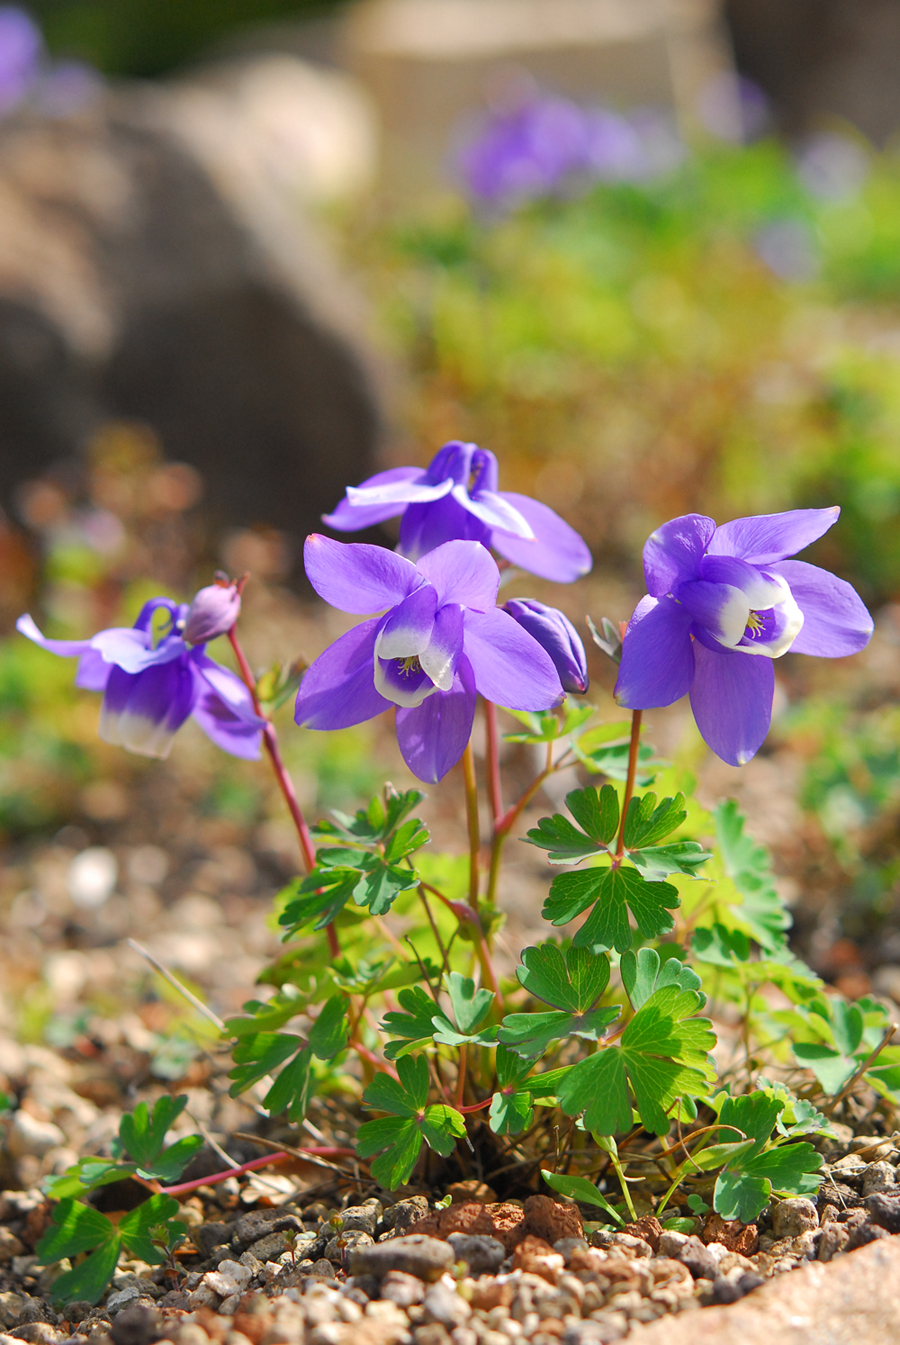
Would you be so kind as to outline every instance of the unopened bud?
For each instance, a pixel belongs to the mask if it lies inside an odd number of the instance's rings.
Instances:
[[[204,643],[228,632],[236,622],[241,606],[241,599],[237,584],[229,582],[220,582],[217,578],[217,582],[198,591],[190,605],[185,621],[184,637],[189,643],[196,644]]]
[[[584,646],[573,625],[560,611],[534,600],[508,600],[503,609],[546,650],[554,664],[565,692],[582,694],[587,691],[589,681]]]

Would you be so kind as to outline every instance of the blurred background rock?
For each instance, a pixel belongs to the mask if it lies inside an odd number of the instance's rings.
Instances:
[[[820,670],[789,657],[779,662],[776,724],[763,752],[741,773],[709,761],[682,707],[650,716],[651,736],[676,766],[700,775],[707,797],[737,793],[795,905],[798,950],[845,992],[900,993],[900,173],[899,0],[367,0],[329,7],[291,0],[40,0],[0,10],[0,615],[4,634],[26,606],[60,637],[130,620],[152,592],[187,597],[217,565],[248,571],[244,640],[257,669],[316,655],[348,622],[304,598],[298,562],[302,538],[345,489],[382,464],[427,461],[446,438],[472,438],[499,454],[505,487],[541,496],[584,532],[597,560],[593,575],[564,590],[516,579],[514,587],[582,616],[625,618],[641,591],[640,545],[660,519],[693,509],[724,516],[840,502],[844,515],[813,556],[857,584],[877,614],[877,638],[864,658]],[[264,770],[226,760],[187,727],[167,763],[145,762],[98,742],[96,700],[71,688],[72,668],[12,636],[0,640],[0,985],[0,1028],[33,1043],[113,1042],[167,1080],[201,1065],[204,1047],[184,1043],[181,1019],[137,961],[121,963],[142,1018],[116,1036],[118,949],[125,934],[147,936],[225,1012],[236,1006],[275,940],[263,913],[298,857]],[[391,735],[378,722],[330,736],[295,732],[283,710],[285,754],[308,811],[360,804],[385,775],[407,781]],[[526,846],[513,851],[506,956],[534,934],[545,874]],[[452,788],[433,792],[425,807],[461,852],[465,830]],[[592,655],[592,700],[612,716],[612,671]],[[523,783],[532,771],[526,748],[507,746],[507,768]]]

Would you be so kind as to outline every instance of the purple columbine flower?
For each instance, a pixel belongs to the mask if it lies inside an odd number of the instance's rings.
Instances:
[[[84,641],[51,640],[42,635],[30,615],[21,616],[16,625],[20,633],[55,655],[80,658],[75,681],[80,688],[103,692],[99,734],[106,741],[144,756],[166,758],[175,733],[190,716],[216,745],[232,755],[252,760],[259,757],[263,721],[256,715],[249,692],[239,678],[207,656],[202,644],[190,649],[182,635],[187,607],[160,596],[145,603],[133,628],[109,628]],[[168,625],[155,646],[152,628],[154,613],[160,609],[168,613]]]
[[[241,610],[241,597],[237,583],[231,583],[225,575],[217,575],[214,584],[200,589],[189,606],[184,620],[183,637],[189,644],[202,644],[225,634],[234,626]]]
[[[477,541],[494,549],[506,559],[529,572],[557,582],[571,582],[590,571],[592,559],[583,539],[549,507],[522,494],[498,491],[498,469],[495,454],[470,443],[451,441],[436,454],[427,468],[401,467],[379,473],[348,491],[333,513],[322,520],[338,531],[355,531],[401,515],[399,553],[413,560],[454,539]]]
[[[307,538],[304,550],[306,574],[319,595],[337,609],[359,615],[380,612],[335,641],[303,675],[294,713],[298,725],[321,730],[350,727],[396,706],[396,733],[404,760],[418,779],[435,784],[459,760],[470,738],[477,694],[512,709],[542,711],[561,701],[563,692],[554,664],[542,646],[496,605],[500,571],[492,557],[478,542],[453,539],[421,557],[417,564],[386,549],[370,545],[340,543],[315,534]]]
[[[518,624],[538,641],[551,657],[566,693],[585,694],[589,684],[586,656],[584,646],[574,626],[562,612],[532,599],[507,600],[503,608]]]
[[[774,660],[788,651],[833,658],[854,654],[867,646],[874,622],[852,586],[810,563],[787,559],[820,537],[838,520],[838,506],[737,519],[718,528],[711,518],[691,514],[669,521],[651,535],[643,549],[648,595],[639,602],[626,631],[615,695],[620,704],[633,710],[670,705],[688,692],[698,728],[710,748],[729,765],[743,765],[754,756],[769,730],[774,689]]]

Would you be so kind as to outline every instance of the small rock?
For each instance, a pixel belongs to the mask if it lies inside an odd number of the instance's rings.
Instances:
[[[12,1232],[7,1226],[0,1225],[0,1265],[9,1264],[14,1256],[20,1256],[26,1251],[22,1242]]]
[[[233,1226],[232,1246],[237,1250],[245,1250],[268,1235],[290,1229],[301,1233],[305,1231],[303,1221],[295,1214],[276,1207],[248,1213],[240,1217]]]
[[[438,1323],[428,1323],[416,1327],[412,1332],[415,1345],[451,1345],[451,1338],[445,1327]]]
[[[43,1322],[34,1322],[14,1328],[13,1335],[15,1339],[27,1342],[31,1345],[55,1345],[65,1339],[65,1333],[49,1323]]]
[[[821,1230],[817,1243],[817,1259],[821,1262],[829,1262],[837,1255],[845,1250],[851,1231],[846,1225],[831,1221]]]
[[[553,1251],[552,1247],[546,1240],[529,1233],[517,1246],[513,1254],[512,1269],[540,1276],[554,1284],[558,1275],[564,1269],[565,1261],[563,1256]]]
[[[662,1226],[657,1218],[651,1215],[647,1215],[625,1226],[625,1233],[641,1239],[650,1245],[654,1253],[658,1251],[660,1238],[663,1231]]]
[[[233,1316],[237,1309],[240,1300],[240,1296],[237,1292],[223,1299],[219,1305],[219,1314],[223,1316]]]
[[[477,1179],[467,1179],[451,1184],[447,1189],[446,1194],[450,1195],[452,1204],[461,1204],[473,1201],[485,1204],[497,1203],[497,1193],[487,1184]]]
[[[149,1345],[161,1336],[161,1320],[155,1309],[134,1305],[120,1312],[111,1326],[111,1333],[114,1345]]]
[[[617,1253],[626,1255],[632,1258],[652,1257],[653,1251],[649,1243],[644,1240],[627,1233],[613,1233],[609,1239],[608,1246]]]
[[[225,1298],[229,1297],[234,1294],[242,1294],[249,1284],[251,1277],[250,1270],[239,1262],[231,1260],[223,1260],[216,1271],[207,1272],[204,1276],[204,1283],[216,1293]]]
[[[250,1254],[260,1266],[271,1260],[276,1260],[288,1249],[283,1234],[279,1232],[270,1232],[266,1236],[251,1244],[242,1255],[241,1259],[243,1264],[243,1257]]]
[[[141,1296],[141,1291],[137,1284],[129,1284],[120,1290],[109,1295],[106,1302],[106,1309],[110,1316],[114,1316],[134,1302]]]
[[[349,1260],[353,1252],[358,1249],[373,1244],[373,1238],[367,1233],[363,1231],[342,1232],[329,1240],[325,1248],[324,1257],[336,1265],[341,1266],[349,1264]]]
[[[718,1274],[719,1257],[695,1235],[691,1235],[686,1238],[684,1245],[676,1252],[663,1252],[684,1264],[695,1280],[704,1279],[714,1281]]]
[[[312,1271],[313,1275],[326,1280],[332,1280],[336,1278],[333,1265],[329,1259],[323,1257],[314,1261]]]
[[[204,1258],[209,1258],[214,1248],[227,1243],[230,1239],[233,1226],[222,1222],[209,1222],[192,1229],[190,1233],[191,1241]]]
[[[705,1244],[721,1243],[730,1251],[748,1257],[754,1255],[758,1249],[759,1240],[757,1224],[744,1224],[737,1220],[726,1220],[716,1213],[711,1213],[706,1219],[700,1236]]]
[[[443,1239],[454,1233],[495,1237],[503,1244],[507,1252],[511,1252],[526,1233],[524,1209],[511,1201],[485,1205],[471,1201],[461,1205],[452,1205],[448,1208],[433,1212],[416,1225],[417,1234]]]
[[[422,1281],[418,1277],[399,1271],[391,1271],[386,1275],[381,1283],[380,1293],[382,1299],[393,1303],[399,1308],[407,1308],[422,1302],[425,1293]]]
[[[374,1237],[376,1225],[383,1214],[383,1208],[380,1201],[372,1200],[363,1203],[362,1205],[349,1207],[341,1212],[342,1232],[346,1233],[353,1231],[364,1232]]]
[[[20,1294],[10,1291],[0,1292],[0,1329],[14,1326],[18,1322],[26,1300]]]
[[[678,1259],[678,1255],[682,1248],[687,1244],[689,1235],[673,1230],[663,1230],[660,1236],[658,1251],[661,1256],[669,1258]]]
[[[868,1165],[862,1158],[855,1154],[846,1154],[835,1162],[831,1167],[830,1174],[834,1180],[839,1180],[858,1190],[861,1188],[864,1173]]]
[[[448,1243],[423,1234],[413,1234],[357,1248],[352,1251],[349,1263],[350,1272],[354,1275],[373,1275],[380,1280],[391,1271],[403,1271],[429,1283],[435,1281],[452,1265],[454,1257],[453,1249]]]
[[[385,1231],[397,1230],[401,1233],[429,1214],[429,1210],[427,1198],[420,1196],[413,1196],[399,1201],[385,1209],[379,1223]]]
[[[624,1338],[629,1330],[628,1318],[624,1312],[598,1312],[592,1319],[572,1322],[566,1325],[562,1337],[563,1345],[609,1345]]]
[[[460,1295],[443,1283],[436,1283],[425,1294],[423,1302],[425,1321],[437,1322],[449,1330],[461,1325],[471,1316],[472,1309]]]
[[[714,1283],[710,1292],[711,1301],[715,1304],[729,1304],[737,1301],[765,1283],[764,1279],[757,1274],[748,1271],[734,1281],[723,1278],[718,1280]]]
[[[566,1237],[583,1237],[584,1229],[581,1215],[575,1203],[567,1204],[544,1195],[534,1195],[527,1198],[524,1204],[525,1223],[527,1232],[543,1239],[552,1246],[554,1242]]]
[[[506,1251],[503,1245],[498,1239],[484,1235],[468,1235],[461,1233],[451,1233],[447,1239],[453,1249],[455,1260],[467,1263],[471,1274],[475,1276],[486,1273],[496,1273],[506,1256]]]
[[[889,1195],[882,1193],[876,1193],[867,1197],[864,1202],[869,1218],[872,1223],[885,1229],[892,1234],[900,1233],[900,1195]]]
[[[14,1114],[6,1136],[6,1149],[15,1160],[27,1156],[42,1158],[49,1150],[66,1144],[65,1136],[60,1128],[50,1122],[39,1120],[26,1111],[19,1109]]]
[[[802,1197],[792,1197],[778,1202],[774,1207],[772,1213],[773,1231],[777,1239],[798,1237],[805,1232],[815,1230],[819,1225],[818,1212],[814,1203],[809,1199]]]
[[[894,1191],[896,1190],[895,1170],[889,1162],[881,1160],[869,1163],[863,1174],[862,1187],[862,1195],[864,1199],[872,1194]]]
[[[845,1248],[847,1252],[852,1251],[876,1241],[891,1236],[885,1228],[872,1224],[863,1224],[851,1229]]]
[[[215,1309],[219,1301],[219,1295],[207,1283],[202,1283],[190,1292],[188,1296],[188,1306],[191,1311],[207,1308]]]

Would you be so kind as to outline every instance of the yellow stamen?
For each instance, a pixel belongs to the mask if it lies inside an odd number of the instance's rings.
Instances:
[[[755,634],[763,630],[764,624],[763,620],[757,612],[751,610],[748,620],[746,629],[752,633]]]
[[[399,664],[399,669],[400,673],[406,676],[420,672],[421,668],[418,656],[409,656],[395,661]]]

